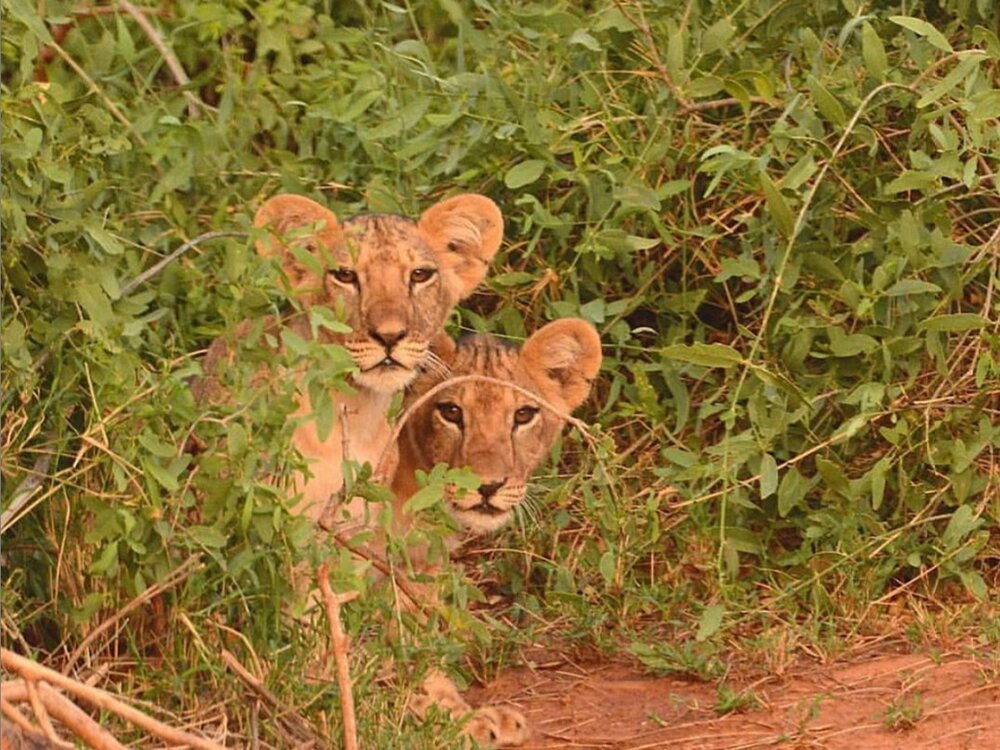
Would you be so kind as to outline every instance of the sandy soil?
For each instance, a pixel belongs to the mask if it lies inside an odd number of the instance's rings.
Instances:
[[[715,709],[718,696],[716,684],[650,676],[634,666],[549,663],[543,668],[522,668],[506,672],[488,687],[470,690],[469,698],[473,704],[504,703],[521,709],[532,725],[533,737],[525,747],[534,750],[579,749],[610,750],[732,750],[770,747],[839,750],[1000,750],[1000,663],[994,654],[932,656],[881,652],[826,666],[801,663],[786,672],[786,677],[745,680],[731,674],[726,684],[738,690],[751,689],[758,706],[721,716]]]

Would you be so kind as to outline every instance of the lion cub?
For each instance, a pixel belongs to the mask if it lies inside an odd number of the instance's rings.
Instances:
[[[488,376],[503,383],[468,381],[445,387],[410,415],[398,443],[399,463],[392,485],[399,506],[396,517],[402,515],[402,505],[417,489],[414,473],[417,469],[429,471],[438,463],[473,469],[482,482],[477,490],[445,497],[449,511],[462,528],[473,535],[491,533],[509,522],[525,495],[530,475],[551,449],[565,422],[526,393],[504,384],[516,385],[567,415],[587,398],[602,360],[600,337],[589,323],[579,319],[563,319],[542,327],[518,349],[490,336],[470,336],[455,345],[445,341],[440,357],[450,367],[452,379],[468,375]],[[528,736],[527,722],[521,714],[507,707],[487,706],[476,710],[465,731],[484,746],[519,746]],[[420,717],[433,704],[459,717],[472,711],[450,679],[436,671],[425,680],[422,692],[411,705]],[[428,373],[417,379],[406,401],[414,403],[440,381]]]
[[[396,215],[364,214],[342,221],[326,207],[300,195],[278,195],[267,200],[255,215],[254,226],[269,231],[256,243],[259,254],[278,257],[291,290],[304,310],[318,305],[343,312],[350,333],[335,333],[322,327],[316,334],[321,343],[343,344],[357,368],[351,378],[354,394],[331,393],[335,418],[328,435],[319,436],[309,393],[300,391],[292,442],[309,465],[310,476],[297,475],[294,487],[304,498],[295,510],[318,522],[343,484],[343,460],[376,463],[392,433],[386,417],[392,397],[411,383],[425,367],[435,366],[428,344],[439,333],[452,307],[479,285],[503,238],[503,217],[494,202],[479,194],[465,194],[446,199],[427,209],[416,221]],[[215,402],[227,398],[216,379],[233,355],[229,342],[222,337],[211,345],[204,363],[205,376],[192,386],[198,399]],[[288,329],[307,341],[315,338],[304,315],[273,320],[270,329]],[[285,373],[299,383],[302,372]],[[246,323],[236,330],[236,336],[246,335]]]

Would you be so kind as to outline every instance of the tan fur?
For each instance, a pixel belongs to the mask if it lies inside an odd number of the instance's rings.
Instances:
[[[410,416],[399,442],[399,465],[393,483],[398,505],[396,517],[401,519],[403,504],[416,490],[415,470],[429,471],[438,463],[471,468],[482,480],[479,490],[446,498],[451,513],[464,529],[475,534],[491,532],[508,522],[524,497],[530,475],[549,452],[563,426],[563,420],[532,399],[504,385],[472,381],[443,389]],[[520,386],[566,414],[584,402],[602,360],[600,340],[592,326],[577,318],[552,322],[538,331],[518,350],[488,336],[472,337],[455,346],[449,341],[435,340],[440,358],[448,364],[453,376],[483,375]],[[457,717],[471,714],[464,731],[484,747],[520,746],[530,735],[526,720],[517,710],[501,706],[483,706],[473,712],[448,676],[433,671],[424,681],[421,693],[411,701],[411,708],[422,718],[433,704]],[[406,399],[412,404],[439,381],[429,373],[417,381]],[[453,406],[461,411],[461,425],[445,417],[456,417]]]
[[[332,393],[335,415],[345,406],[347,440],[339,417],[324,440],[318,435],[309,398],[302,392],[295,417],[302,420],[291,441],[310,465],[311,477],[300,476],[295,485],[305,501],[296,508],[313,519],[319,519],[332,496],[343,488],[342,462],[345,457],[361,462],[376,462],[391,435],[385,416],[393,394],[410,384],[424,368],[435,366],[428,344],[439,331],[452,307],[479,284],[502,239],[503,219],[495,203],[481,195],[468,194],[446,199],[426,210],[417,221],[394,215],[364,214],[342,222],[331,210],[301,195],[278,195],[263,203],[253,222],[260,231],[256,246],[261,256],[278,258],[290,291],[304,309],[318,304],[342,313],[352,332],[339,335],[322,328],[318,335],[321,342],[344,345],[358,368],[351,378],[356,394]],[[197,396],[211,401],[224,397],[212,376],[232,357],[225,339],[212,345],[205,363],[206,378],[193,386]],[[300,319],[272,321],[271,327],[291,326],[304,338],[312,338],[309,326]],[[302,252],[312,259],[312,263],[301,260]],[[300,373],[284,373],[298,380]]]
[[[399,498],[409,497],[416,489],[414,473],[417,469],[428,471],[438,463],[470,468],[482,479],[480,490],[449,498],[449,510],[464,528],[478,534],[492,531],[507,523],[524,496],[529,476],[552,447],[564,424],[558,416],[513,389],[481,382],[469,382],[442,390],[410,417],[399,444],[399,467],[392,487]],[[599,336],[590,324],[580,319],[564,319],[548,324],[531,336],[520,350],[508,346],[489,336],[473,336],[449,351],[438,353],[454,376],[477,374],[511,382],[537,395],[568,414],[585,400],[602,361]],[[437,382],[430,372],[416,381],[407,398],[411,403]],[[441,408],[454,406],[460,409],[462,425],[449,422]],[[516,424],[520,409],[537,410],[524,424]]]

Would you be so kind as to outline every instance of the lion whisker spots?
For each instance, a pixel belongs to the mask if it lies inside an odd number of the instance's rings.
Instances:
[[[451,374],[450,369],[438,355],[431,351],[427,351],[421,364],[421,369],[435,376],[441,380],[446,380]]]

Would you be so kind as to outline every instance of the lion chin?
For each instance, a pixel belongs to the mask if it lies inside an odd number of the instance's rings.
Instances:
[[[374,367],[356,372],[352,377],[352,381],[359,387],[378,393],[390,395],[403,390],[414,381],[418,373],[417,369],[405,367],[397,363],[392,364],[379,364]]]
[[[510,510],[497,512],[489,514],[474,510],[462,510],[454,506],[449,509],[452,516],[462,529],[477,536],[490,534],[507,525],[514,513]]]

